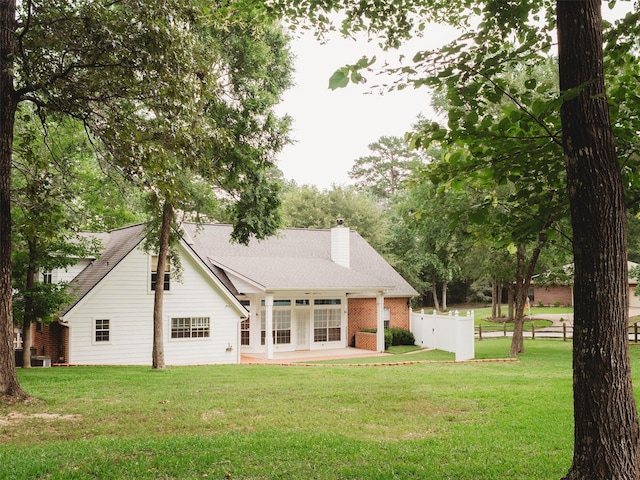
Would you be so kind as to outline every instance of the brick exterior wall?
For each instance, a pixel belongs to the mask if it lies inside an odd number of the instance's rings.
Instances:
[[[36,324],[32,324],[32,345],[35,350],[35,355],[40,356],[45,356],[50,357],[52,363],[63,363],[66,361],[67,339],[67,329],[58,323],[54,322],[48,325],[41,325],[41,328],[36,328]]]
[[[540,302],[546,306],[554,306],[558,301],[561,306],[569,306],[573,305],[573,296],[571,287],[567,286],[558,286],[536,287],[534,285],[534,300],[531,302],[533,306],[539,305]]]
[[[355,333],[363,329],[375,329],[377,326],[377,310],[375,298],[348,298],[348,346],[355,346]],[[410,309],[408,304],[409,298],[406,297],[402,298],[384,298],[384,306],[390,309],[390,326],[402,328],[409,330]]]
[[[363,349],[368,350],[377,351],[377,335],[373,333],[361,332],[356,332],[355,337],[355,347],[359,349]]]

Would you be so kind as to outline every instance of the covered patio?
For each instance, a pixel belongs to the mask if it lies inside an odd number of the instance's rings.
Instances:
[[[268,359],[266,353],[261,353],[241,354],[241,364],[285,364],[336,359],[354,358],[375,357],[386,357],[390,354],[376,352],[374,351],[347,347],[343,348],[316,350],[303,350],[284,352],[273,352],[273,358]]]

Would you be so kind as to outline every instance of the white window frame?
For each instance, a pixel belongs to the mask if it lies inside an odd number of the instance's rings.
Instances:
[[[171,341],[187,341],[198,340],[205,341],[211,339],[211,318],[208,316],[191,316],[177,317],[169,317],[169,337]],[[188,335],[184,336],[174,336],[174,321],[184,321],[189,319],[189,325],[181,327],[178,331],[176,327],[177,332],[184,332],[188,327]],[[195,334],[194,333],[203,332],[207,334],[201,335]],[[198,325],[199,321],[203,324]],[[195,320],[196,325],[193,324]]]
[[[391,308],[389,307],[384,307],[383,312],[383,321],[384,329],[388,329],[391,328]]]
[[[293,308],[290,299],[278,299],[274,301],[272,325],[272,337],[273,345],[291,345],[293,341],[292,332],[292,328]],[[262,305],[261,312],[261,345],[264,346],[266,341],[266,311],[264,305]],[[277,341],[287,338],[289,341]]]
[[[345,333],[343,330],[342,299],[338,298],[322,298],[320,299],[314,299],[313,305],[312,324],[313,331],[312,338],[313,343],[339,343],[343,341]],[[338,328],[340,337],[337,339],[330,339],[331,334],[331,330]],[[324,330],[326,337],[325,339],[318,339],[318,334]]]
[[[113,332],[113,324],[112,319],[106,316],[101,316],[92,318],[92,343],[95,345],[107,345],[111,344]],[[98,332],[105,332],[106,331],[108,336],[108,340],[99,340],[97,337]],[[101,325],[103,328],[98,329],[98,322],[107,322],[107,328],[105,329],[103,324]]]
[[[240,325],[240,343],[241,347],[250,347],[252,342],[251,341],[251,335],[252,331],[251,326],[251,314],[245,319],[241,320]],[[241,305],[242,305],[251,313],[251,301],[249,299],[240,300]],[[246,343],[242,343],[244,338],[246,338]]]
[[[156,279],[155,286],[158,282],[157,267],[157,263],[158,255],[150,255],[149,260],[148,289],[149,293],[154,293],[155,290],[152,278],[155,273]],[[167,293],[171,292],[171,263],[169,258],[167,258],[165,268],[165,272],[162,279],[162,285],[168,284],[168,288],[164,289],[164,292]],[[169,278],[165,283],[165,276]]]

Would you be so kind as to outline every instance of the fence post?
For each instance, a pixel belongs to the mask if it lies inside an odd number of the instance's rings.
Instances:
[[[479,339],[480,340],[482,340],[482,325],[478,325]]]
[[[506,322],[507,321],[503,322],[503,336],[506,337],[507,337],[507,331]]]
[[[567,329],[566,324],[564,321],[562,325],[563,329],[563,341],[566,341],[567,339]]]
[[[535,340],[535,326],[533,320],[531,324],[532,336],[532,340]]]

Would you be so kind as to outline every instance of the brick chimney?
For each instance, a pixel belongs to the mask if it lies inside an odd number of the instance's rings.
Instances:
[[[350,269],[350,229],[344,226],[344,220],[340,217],[337,221],[337,225],[331,229],[331,259],[337,264]]]

